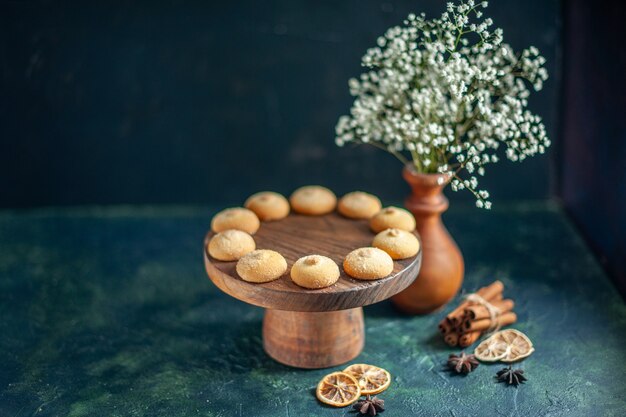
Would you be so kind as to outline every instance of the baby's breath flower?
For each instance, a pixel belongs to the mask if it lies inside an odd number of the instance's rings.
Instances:
[[[484,176],[486,165],[497,162],[500,146],[510,161],[522,161],[529,157],[543,153],[550,143],[540,117],[526,109],[531,89],[540,90],[548,76],[544,66],[545,60],[534,45],[517,54],[503,39],[503,31],[499,28],[491,29],[493,22],[490,18],[481,19],[484,14],[477,7],[487,8],[488,2],[461,1],[457,4],[449,2],[440,18],[427,20],[424,14],[409,14],[403,26],[392,27],[376,40],[377,46],[368,50],[361,61],[367,72],[349,81],[350,92],[355,98],[350,115],[340,117],[336,126],[336,144],[341,147],[348,143],[371,143],[389,151],[405,162],[404,154],[410,155],[417,172],[447,174],[452,191],[467,189],[476,197],[478,207],[490,209],[489,192],[478,189],[478,180],[473,174]]]

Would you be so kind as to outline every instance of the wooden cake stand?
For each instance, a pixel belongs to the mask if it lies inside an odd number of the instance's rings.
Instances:
[[[210,231],[205,238],[204,257],[206,270],[212,282],[224,292],[244,302],[266,308],[263,324],[263,342],[266,353],[279,362],[298,368],[323,368],[342,364],[355,358],[362,350],[365,338],[362,306],[372,304],[386,299],[407,288],[416,279],[421,263],[421,250],[415,257],[394,262],[394,271],[389,277],[373,281],[355,280],[344,273],[342,265],[345,256],[356,248],[370,246],[375,234],[370,231],[367,220],[351,220],[334,213],[322,216],[307,216],[292,214],[282,220],[271,222],[263,222],[258,232],[253,236],[258,249],[272,249],[282,254],[288,262],[287,274],[269,283],[256,284],[243,281],[236,272],[236,262],[217,261],[208,254],[207,245],[214,233]],[[340,266],[341,276],[335,285],[323,289],[311,290],[299,287],[290,280],[289,271],[294,262],[301,257],[312,254],[324,255],[334,260]]]

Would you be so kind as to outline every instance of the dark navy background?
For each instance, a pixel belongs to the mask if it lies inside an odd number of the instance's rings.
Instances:
[[[626,49],[623,42],[626,37],[626,1],[589,2],[584,0],[571,0],[565,10],[565,29],[568,34],[565,44],[563,95],[562,141],[559,151],[561,163],[559,194],[575,222],[581,229],[603,265],[612,274],[621,290],[626,297]]]
[[[408,13],[424,11],[431,16],[439,15],[445,6],[444,1],[245,1],[214,2],[191,1],[105,2],[0,1],[0,207],[28,207],[46,205],[149,203],[239,203],[254,190],[271,189],[286,193],[305,183],[322,183],[341,193],[354,189],[366,189],[386,199],[400,200],[409,190],[400,177],[401,165],[392,157],[372,147],[340,149],[334,145],[334,127],[338,117],[348,112],[351,104],[347,80],[361,73],[360,57],[388,27],[401,23]],[[517,49],[535,44],[547,58],[550,77],[543,91],[532,97],[532,109],[544,117],[552,141],[559,142],[557,113],[560,72],[560,7],[558,1],[498,1],[492,1],[487,13],[504,29],[505,39]],[[509,199],[541,199],[549,196],[554,172],[550,154],[521,164],[506,162],[490,168],[485,182],[495,201]],[[471,195],[455,194],[454,198],[467,198]]]

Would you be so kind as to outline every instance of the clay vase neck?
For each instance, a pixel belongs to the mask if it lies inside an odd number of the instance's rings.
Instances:
[[[411,185],[412,193],[405,201],[406,208],[414,214],[416,220],[417,230],[421,238],[423,255],[421,268],[418,276],[414,283],[405,290],[392,298],[395,305],[402,310],[411,314],[424,314],[432,312],[442,307],[454,297],[460,288],[463,280],[464,270],[464,264],[461,252],[442,222],[441,215],[447,209],[449,204],[447,199],[442,193],[448,179],[444,174],[418,174],[410,166],[406,166],[403,171],[403,178]]]

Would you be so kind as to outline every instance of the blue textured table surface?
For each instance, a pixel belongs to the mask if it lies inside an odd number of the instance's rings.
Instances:
[[[235,300],[217,290],[206,278],[201,257],[202,240],[214,210],[197,208],[111,208],[0,213],[0,416],[332,416],[354,415],[349,408],[335,409],[320,405],[313,395],[316,382],[330,370],[299,371],[276,363],[264,354],[261,344],[262,310]],[[515,298],[519,321],[514,327],[529,335],[538,351],[520,364],[529,381],[518,389],[495,383],[493,376],[502,365],[483,365],[466,377],[452,376],[443,368],[448,354],[454,350],[444,345],[435,327],[445,312],[410,318],[397,313],[387,301],[365,308],[366,347],[356,361],[376,364],[389,370],[394,378],[391,387],[381,395],[388,406],[383,416],[626,416],[626,379],[624,361],[626,341],[626,307],[577,233],[559,209],[549,204],[523,204],[498,207],[491,212],[454,206],[444,219],[465,254],[467,272],[464,288],[470,291],[497,278],[505,283],[506,295]]]

